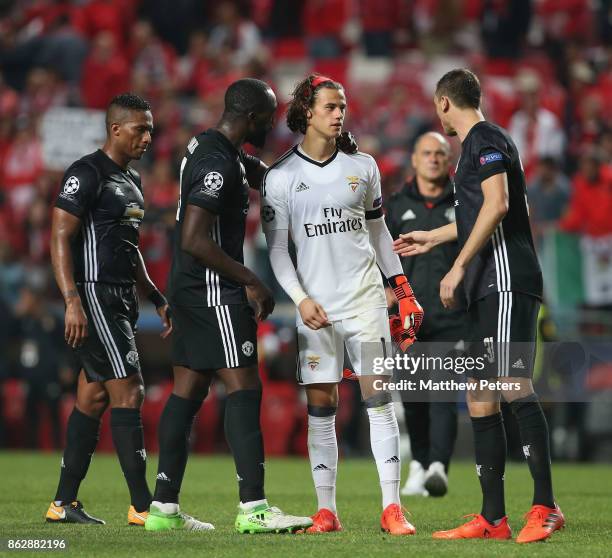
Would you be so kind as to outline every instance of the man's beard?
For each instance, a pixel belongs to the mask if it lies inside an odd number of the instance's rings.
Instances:
[[[261,131],[247,137],[245,141],[257,148],[263,148],[265,144],[267,135],[267,131]]]

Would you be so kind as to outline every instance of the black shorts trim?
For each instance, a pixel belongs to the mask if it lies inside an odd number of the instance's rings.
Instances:
[[[472,331],[471,338],[471,353],[473,357],[480,357],[484,359],[484,369],[474,371],[473,377],[532,377],[536,351],[537,322],[540,305],[539,299],[522,293],[505,291],[495,293],[474,302],[469,308],[469,320]]]
[[[257,325],[252,308],[247,304],[236,304],[205,307],[173,306],[172,362],[176,366],[182,366],[198,371],[218,370],[224,368],[239,368],[257,365]]]
[[[74,351],[77,356],[89,382],[103,382],[108,380],[125,378],[140,372],[140,362],[135,340],[136,323],[138,318],[138,302],[135,287],[87,282],[77,285],[88,321],[88,336],[84,344]]]

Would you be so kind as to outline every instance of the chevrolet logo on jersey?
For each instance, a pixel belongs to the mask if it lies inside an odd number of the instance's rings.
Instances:
[[[144,211],[136,202],[132,202],[126,206],[121,223],[124,224],[140,224],[144,217]]]
[[[359,177],[357,176],[350,176],[346,177],[348,181],[348,184],[351,188],[353,192],[355,192],[359,185]]]

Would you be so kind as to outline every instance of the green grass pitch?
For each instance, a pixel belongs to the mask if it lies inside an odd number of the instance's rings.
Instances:
[[[599,465],[554,465],[554,478],[558,500],[566,516],[567,527],[543,544],[519,545],[512,541],[436,541],[431,539],[432,531],[459,525],[464,514],[479,511],[480,491],[473,464],[455,462],[451,469],[449,494],[443,498],[404,498],[403,502],[417,528],[416,537],[391,537],[379,531],[380,499],[375,466],[371,460],[348,460],[340,462],[338,482],[338,505],[345,532],[325,535],[240,535],[233,530],[237,492],[233,463],[229,457],[190,457],[180,505],[186,512],[216,525],[216,531],[209,533],[170,532],[166,533],[147,533],[141,528],[126,526],[128,493],[116,458],[112,455],[96,455],[79,494],[89,512],[108,521],[106,526],[49,525],[44,522],[43,516],[56,488],[60,455],[20,453],[0,453],[0,469],[3,474],[3,503],[0,514],[0,538],[41,539],[60,538],[67,541],[68,549],[50,554],[79,556],[146,557],[227,556],[294,557],[397,556],[410,557],[439,556],[466,557],[555,556],[589,557],[612,556],[612,467]],[[270,459],[266,465],[267,495],[270,502],[291,513],[308,515],[314,512],[315,500],[308,463],[302,459]],[[507,510],[513,530],[516,534],[522,525],[522,516],[529,508],[532,483],[525,463],[508,465],[506,473]],[[153,486],[156,459],[153,455],[148,461],[148,476]],[[31,553],[0,551],[1,555],[27,555]]]

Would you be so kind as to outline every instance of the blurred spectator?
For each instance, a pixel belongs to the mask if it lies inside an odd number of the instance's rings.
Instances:
[[[129,67],[125,55],[116,47],[116,38],[109,31],[103,31],[96,36],[93,42],[92,49],[83,66],[81,85],[81,93],[83,104],[89,108],[105,109],[112,97],[129,89]]]
[[[532,182],[528,186],[528,200],[530,216],[536,239],[537,244],[542,234],[555,227],[564,213],[570,197],[570,180],[560,171],[558,162],[554,158],[545,157],[538,162]]]
[[[594,237],[599,237],[612,234],[612,186],[612,169],[602,164],[600,151],[595,147],[591,145],[581,157],[579,171],[573,180],[572,196],[568,210],[559,223],[561,230],[585,234]]]
[[[162,42],[156,34],[150,22],[141,20],[134,25],[131,32],[129,46],[132,72],[146,83],[146,89],[143,96],[150,100],[158,95],[161,90],[173,88],[176,75],[176,53],[171,46]]]
[[[62,392],[60,381],[60,372],[65,358],[63,322],[48,306],[45,298],[46,286],[46,277],[43,270],[29,272],[26,283],[20,290],[14,314],[18,320],[21,343],[19,359],[22,377],[27,385],[26,414],[28,425],[26,447],[37,448],[39,428],[42,423],[40,411],[43,404],[46,406],[52,429],[53,448],[61,449],[60,399]]]
[[[486,53],[490,58],[515,59],[520,57],[522,53],[526,35],[530,24],[532,12],[532,0],[484,0],[481,15],[481,33]]]
[[[138,0],[89,0],[76,11],[74,18],[74,23],[77,29],[90,40],[102,32],[108,32],[114,37],[116,45],[121,49],[125,45],[127,37],[135,18]]]
[[[410,15],[408,3],[403,0],[361,0],[359,4],[360,12],[360,20],[362,28],[362,38],[366,56],[376,56],[391,57],[394,52],[394,38],[396,34],[407,31],[410,21]]]
[[[29,207],[24,229],[25,234],[28,263],[41,265],[48,264],[50,260],[50,217],[49,204],[44,198],[37,196]]]
[[[304,2],[303,23],[309,55],[315,59],[338,58],[343,52],[342,34],[349,15],[348,4],[347,0],[309,0]]]
[[[521,96],[521,107],[512,117],[509,124],[509,132],[515,143],[523,163],[526,179],[530,179],[538,160],[544,157],[551,157],[558,160],[562,159],[565,142],[564,133],[555,114],[540,106],[540,92],[541,84],[540,79],[536,73],[527,71],[517,76],[517,89]]]
[[[17,121],[17,130],[13,140],[7,147],[2,162],[1,186],[3,190],[8,207],[17,214],[18,218],[25,215],[26,210],[34,195],[35,190],[34,183],[42,172],[43,168],[42,152],[40,143],[32,123],[26,117]]]
[[[253,22],[243,18],[235,1],[223,0],[217,5],[215,14],[216,24],[212,29],[210,35],[210,47],[213,55],[227,48],[232,49],[232,61],[235,66],[242,66],[258,55],[261,45],[261,39],[259,31]]]

